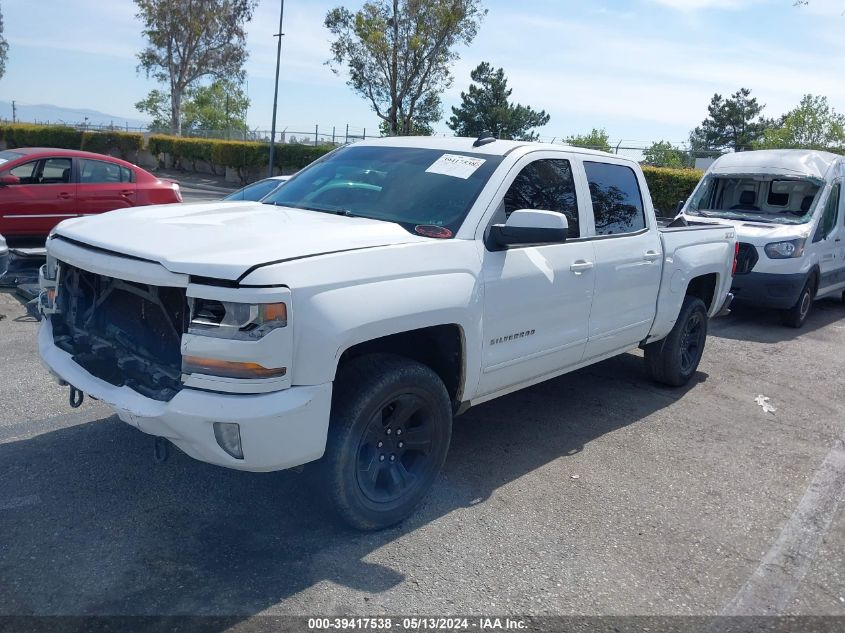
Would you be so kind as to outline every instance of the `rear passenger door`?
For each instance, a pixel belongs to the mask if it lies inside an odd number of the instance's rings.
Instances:
[[[636,345],[646,337],[654,320],[662,266],[662,248],[652,213],[646,213],[645,201],[642,192],[646,188],[635,170],[623,161],[615,162],[610,159],[585,160],[583,164],[593,210],[596,269],[595,293],[589,324],[589,336],[585,358],[594,358],[623,350]]]
[[[135,206],[136,186],[132,170],[119,164],[102,160],[90,159],[77,159],[79,163],[79,183],[77,191],[78,205],[78,212],[83,215],[97,214],[121,208]]]

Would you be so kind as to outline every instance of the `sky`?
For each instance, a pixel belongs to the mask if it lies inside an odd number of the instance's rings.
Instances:
[[[444,121],[470,83],[470,71],[483,60],[504,69],[513,90],[512,100],[549,112],[550,123],[538,131],[546,141],[605,127],[614,145],[643,146],[658,140],[682,143],[707,114],[707,106],[714,93],[728,94],[747,86],[766,107],[764,115],[775,116],[790,110],[807,93],[826,95],[836,109],[845,113],[845,0],[810,0],[809,6],[796,8],[791,0],[484,0],[488,13],[473,44],[458,49],[461,58],[453,68],[454,84],[444,95],[444,120],[435,126],[437,132],[450,133]],[[10,50],[6,74],[0,81],[0,100],[93,109],[130,119],[146,118],[133,108],[156,84],[137,71],[137,54],[145,45],[133,0],[41,0],[34,12],[32,0],[0,0]],[[322,22],[329,8],[342,4],[355,10],[364,0],[286,0],[279,91],[278,128],[294,134],[321,132],[376,132],[379,121],[366,102],[348,87],[343,73],[335,74],[327,65],[330,37]],[[276,54],[274,34],[278,29],[280,0],[260,0],[248,32],[247,92],[251,102],[247,120],[253,129],[270,129]]]

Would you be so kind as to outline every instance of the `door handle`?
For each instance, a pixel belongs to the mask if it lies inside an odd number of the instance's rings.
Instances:
[[[123,196],[128,196],[134,194],[134,191],[132,190],[123,190],[119,193]]]
[[[69,199],[71,198],[71,194],[66,192],[60,192],[57,197],[61,199]]]
[[[659,260],[661,257],[661,253],[654,251],[648,251],[644,253],[643,258],[645,261],[652,262]]]
[[[593,268],[594,263],[583,260],[579,260],[572,263],[570,267],[571,271],[577,273],[575,274],[580,274],[584,272]]]

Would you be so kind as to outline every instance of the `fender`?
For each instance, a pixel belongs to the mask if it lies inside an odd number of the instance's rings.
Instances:
[[[398,245],[341,253],[279,264],[261,269],[261,281],[290,285],[293,293],[291,319],[293,335],[292,385],[315,385],[333,381],[342,353],[355,345],[394,334],[440,325],[458,325],[464,334],[464,375],[460,390],[464,393],[476,384],[481,363],[481,324],[483,301],[479,258],[474,242],[461,240],[434,240],[420,244]],[[420,265],[420,258],[425,259],[425,267]],[[244,283],[254,283],[249,277]]]

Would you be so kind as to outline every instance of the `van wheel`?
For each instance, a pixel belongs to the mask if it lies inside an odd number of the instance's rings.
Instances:
[[[706,307],[701,299],[688,295],[684,299],[679,316],[669,335],[662,340],[646,345],[644,349],[646,365],[651,377],[656,381],[676,388],[685,385],[695,373],[703,354],[707,334],[708,318]]]
[[[347,524],[359,530],[378,530],[394,525],[410,515],[432,486],[445,461],[451,437],[452,415],[450,399],[442,380],[427,366],[402,357],[386,354],[374,354],[354,359],[342,367],[336,381],[326,453],[320,463],[334,509]]]
[[[803,326],[810,312],[814,298],[814,278],[810,277],[807,281],[799,297],[794,306],[782,312],[781,319],[783,324],[789,327],[798,329]]]

